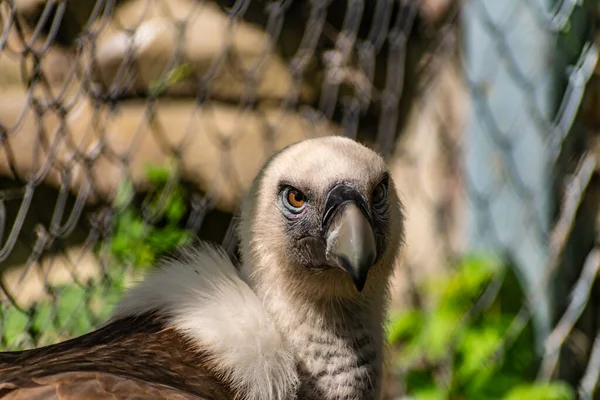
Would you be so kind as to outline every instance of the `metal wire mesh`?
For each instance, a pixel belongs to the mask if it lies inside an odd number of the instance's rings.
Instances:
[[[596,9],[594,2],[494,1],[409,0],[213,1],[185,0],[0,0],[0,287],[2,293],[0,339],[4,350],[41,346],[87,332],[102,323],[125,288],[159,258],[195,237],[221,243],[236,257],[233,229],[238,204],[263,161],[278,149],[303,138],[326,135],[348,135],[374,148],[386,157],[407,209],[407,245],[394,282],[393,309],[429,310],[435,302],[424,288],[432,277],[452,274],[465,252],[482,249],[502,255],[516,275],[524,293],[516,308],[500,339],[477,360],[475,370],[501,361],[536,316],[536,336],[527,342],[535,356],[533,380],[565,379],[584,398],[593,398],[600,374],[598,295],[598,161],[595,73],[598,51],[594,42]],[[484,327],[508,277],[505,273],[493,277],[464,311],[460,324],[483,318]],[[451,360],[459,345],[445,341],[443,355],[432,369],[437,386],[450,387],[457,368]],[[405,365],[391,369],[387,398],[416,395]],[[412,361],[422,368],[432,360],[419,357]]]

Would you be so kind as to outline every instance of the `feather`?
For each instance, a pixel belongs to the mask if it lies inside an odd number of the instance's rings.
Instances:
[[[54,346],[18,353],[0,353],[0,382],[6,386],[9,393],[6,398],[42,398],[52,392],[61,400],[77,397],[59,397],[59,390],[86,393],[99,393],[97,389],[117,395],[113,390],[122,391],[128,388],[133,391],[127,395],[145,397],[150,391],[158,396],[180,390],[182,398],[195,394],[223,392],[222,396],[214,399],[228,398],[226,393],[236,393],[236,398],[250,400],[268,399],[281,400],[293,397],[297,381],[294,355],[250,288],[237,275],[237,271],[225,253],[216,247],[204,245],[181,251],[181,256],[161,262],[161,266],[127,294],[106,326],[90,334]],[[108,387],[103,383],[117,379],[118,385]],[[159,391],[154,385],[161,382],[167,386]],[[206,377],[206,381],[195,382],[201,377]],[[194,384],[188,387],[187,378]]]
[[[158,271],[149,276],[123,299],[115,313],[115,318],[143,313],[157,308],[166,317],[168,325],[176,329],[205,351],[216,369],[216,373],[227,381],[248,400],[271,399],[277,400],[289,398],[297,383],[295,359],[293,352],[249,286],[239,277],[236,269],[222,249],[207,245],[183,249],[179,257],[164,261]]]
[[[54,345],[26,351],[0,353],[0,398],[37,400],[46,399],[72,400],[79,399],[127,399],[140,398],[159,399],[166,398],[227,400],[236,397],[236,393],[214,375],[212,366],[203,352],[193,351],[193,344],[173,328],[166,327],[163,319],[156,314],[148,314],[118,319],[91,333]]]

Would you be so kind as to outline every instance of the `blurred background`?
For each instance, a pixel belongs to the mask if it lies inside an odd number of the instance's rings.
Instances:
[[[596,281],[600,266],[600,71],[598,55],[600,4],[592,0],[81,0],[0,0],[0,350],[26,349],[64,340],[101,326],[126,288],[145,274],[155,261],[197,237],[224,245],[234,260],[239,256],[233,231],[238,205],[263,162],[275,151],[302,138],[343,134],[366,144],[386,157],[407,212],[407,244],[394,278],[385,399],[600,399],[600,290]]]

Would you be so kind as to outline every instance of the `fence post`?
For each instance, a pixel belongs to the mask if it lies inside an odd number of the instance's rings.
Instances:
[[[564,140],[569,133],[583,93],[583,89],[575,93],[568,91],[569,77],[567,66],[578,61],[582,47],[581,40],[573,42],[567,48],[561,38],[567,29],[572,38],[582,38],[587,31],[585,20],[575,26],[571,21],[581,16],[582,8],[576,1],[558,3],[554,0],[468,0],[464,2],[463,15],[466,82],[471,89],[472,107],[464,143],[465,184],[468,200],[468,241],[471,250],[488,252],[508,259],[526,289],[526,294],[533,302],[534,328],[538,339],[546,338],[554,319],[554,301],[550,288],[543,280],[548,279],[550,258],[549,239],[559,202],[554,188],[559,179],[557,161]],[[540,351],[543,341],[537,340]]]

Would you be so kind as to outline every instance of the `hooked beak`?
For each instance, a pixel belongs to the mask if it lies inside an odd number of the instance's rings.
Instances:
[[[358,292],[363,290],[369,270],[376,260],[377,252],[376,243],[372,227],[363,210],[352,200],[338,205],[339,209],[335,211],[325,235],[327,246],[327,254],[342,268],[350,275]]]

